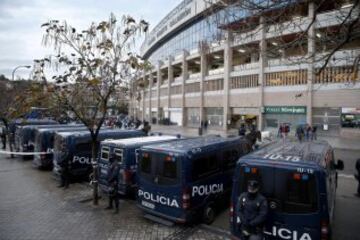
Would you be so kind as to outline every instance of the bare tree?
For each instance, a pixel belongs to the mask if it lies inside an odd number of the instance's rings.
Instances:
[[[61,23],[57,20],[52,20],[42,25],[45,30],[43,38],[43,45],[54,47],[54,55],[35,61],[35,67],[34,75],[47,83],[48,91],[52,93],[61,107],[73,113],[89,130],[92,141],[93,187],[93,203],[98,205],[97,160],[97,143],[98,135],[106,117],[110,99],[115,95],[125,94],[116,90],[127,86],[129,81],[136,72],[147,66],[136,54],[134,50],[136,38],[148,30],[148,23],[143,20],[137,21],[129,16],[124,16],[119,22],[112,13],[108,20],[97,23],[92,23],[89,28],[82,31],[78,31],[66,22]],[[53,76],[51,80],[47,79],[44,73],[44,68],[51,65],[60,74]]]

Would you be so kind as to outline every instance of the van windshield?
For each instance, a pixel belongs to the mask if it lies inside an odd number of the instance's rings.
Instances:
[[[140,175],[149,181],[152,181],[160,185],[173,185],[179,183],[180,175],[180,161],[176,157],[165,154],[153,153],[146,153],[146,152],[142,154],[139,165],[140,169]]]
[[[261,191],[268,199],[276,204],[276,208],[274,211],[292,214],[297,214],[312,213],[318,211],[318,190],[316,178],[314,174],[300,173],[295,170],[283,169],[276,169],[268,167],[242,167],[240,175],[241,191],[242,192],[246,191],[247,187],[247,182],[250,180],[255,180],[259,181],[261,187]]]

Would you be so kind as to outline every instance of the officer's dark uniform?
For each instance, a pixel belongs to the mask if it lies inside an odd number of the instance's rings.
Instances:
[[[62,167],[62,171],[60,176],[61,178],[61,184],[58,186],[61,187],[68,188],[70,183],[70,174],[71,162],[69,160],[65,160],[63,163]]]
[[[118,187],[119,175],[119,168],[118,163],[115,158],[114,156],[111,156],[109,160],[110,160],[110,165],[108,170],[108,174],[109,194],[109,206],[105,209],[112,209],[113,207],[113,200],[115,203],[115,213],[118,213],[119,205]]]
[[[238,132],[238,135],[241,136],[245,136],[246,132],[246,129],[244,125],[242,124]]]
[[[2,147],[4,149],[6,149],[6,129],[5,127],[1,127],[1,131],[2,129],[1,133]]]
[[[262,239],[262,235],[263,231],[264,223],[266,219],[268,211],[268,206],[266,198],[258,192],[255,193],[243,192],[238,199],[237,208],[237,213],[240,220],[240,230],[242,234],[242,238],[240,239],[258,240]]]
[[[356,163],[357,177],[358,183],[357,196],[360,197],[360,159],[358,159]]]

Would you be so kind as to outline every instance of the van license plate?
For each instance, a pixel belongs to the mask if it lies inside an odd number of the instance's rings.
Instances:
[[[155,205],[151,203],[144,201],[142,201],[142,205],[148,208],[153,209],[155,208]]]

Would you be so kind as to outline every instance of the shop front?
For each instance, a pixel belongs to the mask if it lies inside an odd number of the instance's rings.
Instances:
[[[341,109],[341,127],[344,128],[360,128],[360,108],[345,108],[345,107]]]
[[[152,115],[151,123],[153,124],[157,124],[158,122],[158,116],[159,118],[158,113],[158,108],[154,107],[156,108],[151,108],[151,117]]]
[[[313,108],[312,113],[313,126],[317,126],[318,132],[319,134],[324,135],[339,135],[341,124],[341,108],[323,107],[315,107],[317,108]]]
[[[259,109],[258,108],[244,107],[241,107],[237,108],[231,108],[230,128],[239,129],[242,124],[246,126],[258,126]]]
[[[169,115],[170,113],[169,119],[170,117],[170,123],[171,125],[175,125],[182,126],[182,108],[169,108],[168,111],[169,109]]]
[[[205,108],[205,116],[206,116],[205,120],[208,127],[215,128],[221,128],[223,125],[223,108],[221,107],[207,107],[209,108]]]
[[[277,132],[277,130],[281,124],[285,124],[290,127],[290,131],[295,132],[297,126],[306,124],[306,113],[307,111],[306,106],[265,106],[263,110],[265,126],[265,129],[273,132]]]
[[[191,108],[186,108],[186,126],[191,127],[199,127],[200,125],[200,108],[193,108],[189,107]]]

